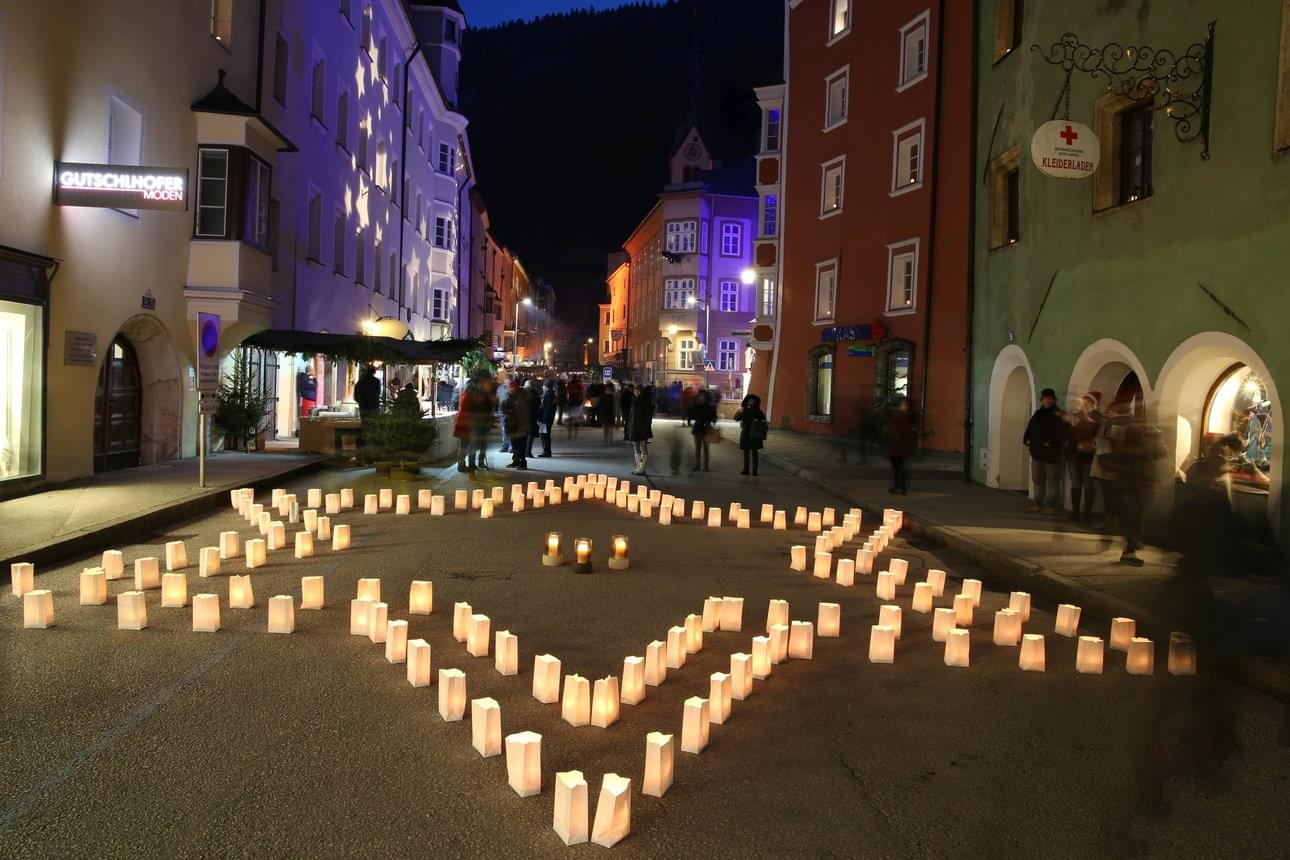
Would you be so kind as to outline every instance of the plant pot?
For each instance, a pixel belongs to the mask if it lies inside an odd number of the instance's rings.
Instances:
[[[416,464],[401,464],[390,468],[389,475],[392,479],[403,480],[411,480],[419,477],[422,473],[421,467]]]
[[[377,462],[373,464],[376,476],[381,477],[390,477],[395,466],[395,464],[388,462]]]

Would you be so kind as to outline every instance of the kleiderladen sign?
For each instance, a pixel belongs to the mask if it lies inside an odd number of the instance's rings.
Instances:
[[[1037,168],[1044,174],[1058,178],[1079,179],[1090,177],[1097,169],[1100,158],[1100,144],[1093,130],[1084,124],[1067,120],[1055,120],[1044,123],[1037,129],[1032,139],[1031,150],[1032,158]]]
[[[185,211],[188,207],[189,171],[185,168],[169,168],[123,165],[56,162],[54,173],[54,203],[60,205],[126,209],[143,209]]]

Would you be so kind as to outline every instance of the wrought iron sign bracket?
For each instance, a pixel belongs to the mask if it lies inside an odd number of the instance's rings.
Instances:
[[[1076,34],[1067,33],[1046,49],[1037,44],[1030,46],[1046,63],[1062,67],[1066,73],[1064,92],[1068,112],[1070,79],[1077,71],[1094,79],[1106,78],[1108,92],[1145,104],[1155,111],[1162,111],[1173,121],[1176,140],[1184,142],[1200,139],[1202,143],[1201,160],[1210,158],[1210,112],[1212,97],[1213,53],[1216,21],[1209,21],[1204,42],[1194,44],[1181,53],[1145,46],[1127,46],[1114,41],[1097,48],[1083,43]]]

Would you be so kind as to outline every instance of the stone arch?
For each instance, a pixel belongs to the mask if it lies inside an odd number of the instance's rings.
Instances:
[[[121,327],[118,335],[129,341],[134,348],[139,365],[142,394],[140,464],[145,465],[179,458],[181,450],[181,432],[183,417],[183,389],[180,364],[172,338],[157,318],[146,313],[129,318]]]
[[[1143,395],[1149,411],[1154,405],[1154,396],[1149,377],[1142,363],[1129,347],[1117,340],[1104,338],[1089,345],[1075,362],[1066,391],[1069,409],[1075,405],[1074,401],[1088,391],[1094,390],[1102,392],[1103,397],[1101,407],[1105,409],[1126,377],[1131,373],[1135,374],[1143,389]]]
[[[1191,457],[1198,455],[1204,432],[1204,411],[1215,384],[1236,364],[1243,364],[1264,381],[1272,407],[1272,440],[1274,463],[1268,474],[1268,520],[1273,536],[1280,538],[1282,478],[1284,472],[1283,423],[1285,419],[1275,380],[1267,365],[1255,350],[1239,338],[1222,332],[1209,331],[1196,334],[1180,343],[1164,362],[1155,384],[1157,413],[1165,439],[1172,451],[1174,469],[1180,467]],[[1166,511],[1172,502],[1173,482],[1162,482],[1156,508]]]
[[[1012,490],[1028,490],[1030,485],[1029,468],[1029,457],[1022,444],[1024,432],[1035,402],[1035,387],[1033,371],[1025,353],[1019,346],[1013,344],[1005,347],[996,358],[990,379],[989,398],[986,486]]]

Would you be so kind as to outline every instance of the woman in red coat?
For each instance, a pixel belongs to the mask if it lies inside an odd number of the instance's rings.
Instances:
[[[898,401],[895,409],[888,418],[887,437],[888,452],[893,472],[893,485],[888,491],[892,493],[907,494],[907,478],[905,461],[915,453],[917,441],[917,420],[909,398],[903,397]]]

